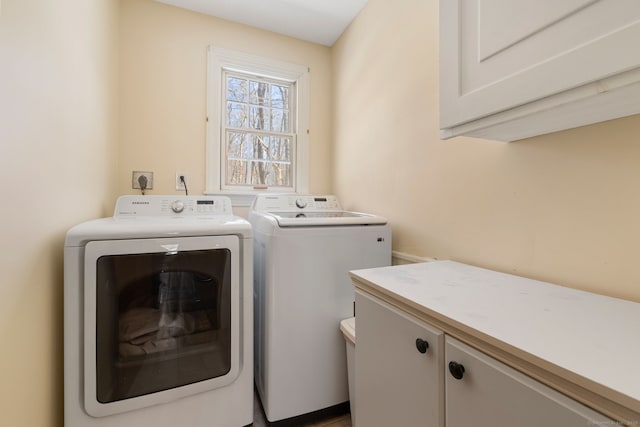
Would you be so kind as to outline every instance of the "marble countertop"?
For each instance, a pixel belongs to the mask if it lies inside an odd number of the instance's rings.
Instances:
[[[358,288],[372,290],[400,303],[410,305],[413,309],[481,337],[489,337],[507,352],[532,361],[543,369],[551,367],[554,375],[575,378],[581,387],[596,388],[598,393],[603,390],[607,397],[636,413],[640,413],[640,304],[471,266],[451,261],[431,262],[352,271],[351,276]]]

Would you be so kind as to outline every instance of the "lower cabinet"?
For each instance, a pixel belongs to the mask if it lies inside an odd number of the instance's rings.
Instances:
[[[364,293],[356,290],[356,327],[355,394],[356,398],[355,413],[356,426],[365,427],[415,426],[444,427],[444,372],[442,368],[444,351],[444,333],[400,311],[395,308]]]
[[[583,427],[591,425],[616,425],[614,421],[515,370],[391,305],[357,289],[356,294],[356,356],[355,365],[356,427],[422,426],[429,427],[502,427],[508,426],[527,427]]]
[[[503,426],[536,427],[545,426],[580,427],[600,425],[614,425],[612,420],[569,398],[492,358],[449,336],[445,337],[445,360],[447,372],[445,383],[445,408],[447,427],[488,427]]]

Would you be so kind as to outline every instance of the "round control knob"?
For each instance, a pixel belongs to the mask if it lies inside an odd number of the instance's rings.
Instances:
[[[299,198],[300,199],[297,199],[295,203],[298,208],[302,209],[306,207],[307,206],[307,202],[303,199]]]
[[[465,371],[465,369],[463,365],[458,363],[454,361],[450,361],[448,367],[451,374],[455,379],[459,380],[463,378]]]
[[[418,338],[417,338],[415,343],[418,351],[423,354],[426,353],[429,347],[429,346],[428,342],[422,339]]]
[[[181,201],[177,200],[173,202],[172,201],[171,208],[174,213],[181,213],[184,209],[184,203]]]

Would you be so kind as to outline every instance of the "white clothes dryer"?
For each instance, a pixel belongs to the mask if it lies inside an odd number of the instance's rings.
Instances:
[[[255,381],[267,419],[272,422],[331,408],[348,402],[348,375],[344,341],[339,327],[342,320],[354,315],[354,289],[348,275],[350,270],[391,265],[391,231],[386,219],[379,216],[342,210],[336,196],[290,195],[264,195],[256,197],[249,214],[254,234],[254,314]]]
[[[91,427],[140,426],[171,427],[182,425],[193,427],[218,426],[238,427],[253,424],[253,383],[252,232],[249,222],[233,214],[229,198],[208,196],[123,196],[118,199],[113,217],[85,222],[70,229],[66,237],[64,252],[64,400],[65,427]]]

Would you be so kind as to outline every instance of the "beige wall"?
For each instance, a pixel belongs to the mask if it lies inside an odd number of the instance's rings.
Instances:
[[[334,87],[334,189],[348,208],[376,212],[389,217],[394,233],[394,250],[420,256],[454,260],[606,294],[640,301],[640,274],[636,268],[640,236],[640,116],[632,117],[511,143],[506,143],[458,137],[448,141],[438,140],[438,13],[436,0],[405,0],[398,2],[369,0],[368,4],[332,50]]]
[[[117,99],[116,70],[117,2],[110,0],[2,0],[0,15],[0,173],[2,208],[0,227],[3,250],[0,259],[0,336],[2,340],[0,355],[0,423],[4,426],[62,426],[63,408],[63,330],[62,326],[63,280],[62,260],[64,235],[70,226],[87,219],[105,215],[112,208],[115,191],[115,178],[117,121],[115,111]]]
[[[437,5],[435,0],[371,1],[333,50],[145,0],[0,0],[0,168],[4,254],[0,258],[0,331],[3,342],[0,360],[0,418],[5,426],[62,426],[63,396],[62,357],[62,247],[66,229],[81,221],[110,214],[116,194],[130,193],[131,170],[153,170],[157,176],[153,193],[174,193],[173,181],[176,170],[189,173],[192,194],[204,192],[205,47],[210,44],[311,66],[311,192],[337,192],[348,208],[376,212],[388,216],[394,229],[394,249],[415,255],[451,259],[640,301],[635,251],[640,239],[640,199],[637,185],[640,181],[640,117],[628,118],[510,144],[459,138],[444,142],[437,138]]]
[[[179,171],[188,174],[190,194],[203,194],[205,187],[206,49],[208,44],[311,67],[310,96],[312,101],[310,108],[310,190],[314,192],[330,192],[331,136],[330,109],[331,81],[330,52],[329,48],[158,3],[151,0],[121,0],[121,66],[120,70],[121,92],[121,133],[118,180],[118,189],[121,194],[136,194],[139,190],[131,190],[131,171],[136,170],[154,171],[154,188],[148,194],[182,194],[175,190],[175,173]]]

